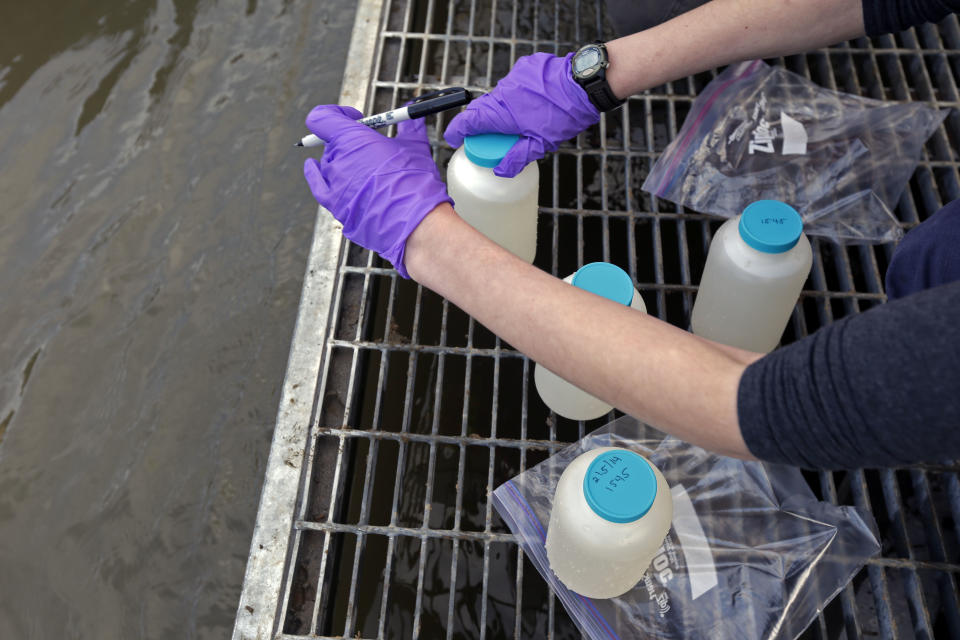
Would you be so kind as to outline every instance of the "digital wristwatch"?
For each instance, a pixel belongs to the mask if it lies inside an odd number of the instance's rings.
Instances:
[[[574,79],[586,92],[590,100],[599,111],[603,112],[610,111],[622,105],[626,101],[617,98],[611,89],[606,78],[606,70],[609,65],[607,50],[604,43],[598,41],[581,47],[571,59],[571,71]]]

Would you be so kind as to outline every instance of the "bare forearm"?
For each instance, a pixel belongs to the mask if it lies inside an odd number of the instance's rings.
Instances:
[[[407,242],[406,263],[411,277],[446,297],[531,358],[579,386],[628,413],[688,441],[725,454],[746,457],[750,455],[740,435],[736,407],[736,391],[743,368],[758,355],[713,344],[656,319],[571,286],[512,256],[467,225],[448,205],[442,205],[424,220]]]
[[[607,75],[611,87],[618,96],[625,97],[672,80],[737,61],[799,53],[863,35],[864,31],[861,0],[714,0],[654,28],[607,43],[611,63]]]

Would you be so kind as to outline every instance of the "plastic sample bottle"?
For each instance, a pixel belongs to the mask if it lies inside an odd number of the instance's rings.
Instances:
[[[546,550],[551,569],[564,585],[576,593],[592,598],[613,598],[627,592],[640,581],[669,531],[673,515],[673,505],[670,489],[660,471],[642,456],[628,449],[605,447],[589,451],[576,458],[564,471],[557,485],[546,538]]]
[[[559,415],[572,420],[591,420],[604,415],[612,410],[612,406],[568,382],[545,367],[536,364],[534,370],[534,383],[540,397],[549,408]],[[625,271],[612,264],[601,262],[594,262],[586,265],[573,274],[564,278],[564,281],[595,294],[631,307],[645,313],[646,308],[642,298],[636,290],[630,277]]]
[[[691,317],[691,330],[697,335],[728,345],[762,353],[772,351],[779,342],[811,267],[812,253],[809,242],[802,230],[802,218],[792,207],[779,201],[762,200],[750,204],[741,215],[727,221],[719,229],[712,240]]]
[[[519,139],[518,135],[495,134],[491,133],[464,137],[464,143],[453,155],[447,167],[447,183],[449,195],[453,198],[456,212],[472,226],[501,246],[529,263],[534,262],[536,251],[539,179],[539,170],[536,162],[529,163],[517,176],[510,178],[495,176],[493,169]]]

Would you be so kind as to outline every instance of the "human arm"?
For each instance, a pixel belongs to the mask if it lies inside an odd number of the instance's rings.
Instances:
[[[960,376],[956,375],[960,354],[960,282],[941,286],[838,321],[801,340],[763,356],[704,340],[655,318],[573,287],[523,262],[471,228],[446,203],[433,211],[409,238],[407,257],[410,276],[446,297],[538,363],[629,414],[683,440],[725,455],[821,469],[891,466],[960,458]]]
[[[751,457],[738,430],[735,392],[743,369],[760,355],[710,342],[642,313],[564,283],[508,253],[464,222],[449,205],[441,205],[425,218],[409,238],[406,256],[410,276],[425,286],[443,295],[532,359],[580,387],[628,413],[682,439],[726,455]]]
[[[611,88],[617,96],[623,98],[672,80],[738,61],[793,54],[864,35],[864,22],[861,0],[808,0],[801,2],[758,0],[714,0],[652,28],[606,43],[611,64],[606,73]]]
[[[657,26],[607,43],[610,62],[607,77],[614,93],[622,98],[675,79],[738,61],[795,54],[862,36],[894,32],[928,21],[935,21],[960,8],[960,0],[807,0],[803,2],[756,0],[713,0]]]
[[[622,99],[665,82],[738,61],[799,53],[856,37],[903,29],[926,20],[938,19],[960,7],[960,0],[805,0],[801,2],[784,0],[714,0],[654,27],[606,43],[610,65],[605,72],[613,94]],[[495,170],[498,175],[515,176],[523,167],[599,120],[599,113],[570,74],[570,54],[562,58],[541,53],[521,58],[491,93],[480,97],[452,121],[443,136],[452,147],[459,147],[465,135],[492,132],[519,134],[522,138]]]
[[[606,43],[610,65],[605,72],[614,94],[621,99],[667,81],[740,60],[794,53],[864,34],[860,0],[809,0],[802,2],[758,0],[715,0],[655,27]],[[539,53],[519,59],[512,69],[491,92],[475,100],[449,123],[444,136],[450,146],[459,147],[466,135],[494,132],[522,135],[521,139],[494,170],[499,175],[513,177],[526,165],[599,120],[599,113],[583,89],[574,81],[570,69],[571,54],[561,57]]]

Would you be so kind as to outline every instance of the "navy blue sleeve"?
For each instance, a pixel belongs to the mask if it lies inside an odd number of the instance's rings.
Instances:
[[[896,248],[885,276],[885,289],[889,300],[897,299],[921,290],[960,280],[960,200],[954,200],[946,205],[925,221],[907,233]]]
[[[741,431],[749,451],[762,460],[810,468],[831,469],[904,465],[924,461],[942,461],[960,458],[960,282],[954,282],[887,303],[828,325],[802,340],[775,351],[750,365],[742,376],[738,392],[738,414]]]
[[[960,0],[863,0],[863,13],[866,35],[872,36],[898,32],[913,26],[927,22],[938,22],[950,13],[960,11]]]

